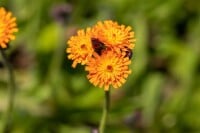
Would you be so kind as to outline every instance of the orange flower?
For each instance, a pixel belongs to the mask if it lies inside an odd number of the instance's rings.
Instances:
[[[73,60],[73,62],[72,67],[75,68],[78,63],[81,63],[82,65],[86,64],[89,58],[91,58],[92,55],[94,50],[93,49],[91,41],[90,33],[91,29],[89,27],[86,31],[86,33],[84,30],[80,30],[78,31],[76,36],[72,36],[69,40],[68,42],[69,46],[66,50],[67,53],[69,53],[68,58],[72,60]]]
[[[82,65],[86,65],[85,69],[88,73],[87,77],[92,84],[101,88],[103,87],[105,91],[108,91],[110,86],[112,86],[115,88],[119,88],[126,80],[131,71],[128,66],[131,64],[132,50],[135,44],[134,32],[132,32],[130,26],[126,27],[110,20],[106,20],[108,21],[98,22],[94,27],[86,29],[86,33],[84,30],[79,30],[76,36],[71,37],[68,42],[69,46],[66,50],[69,59],[73,60],[72,67],[76,67],[77,63],[81,63]]]
[[[98,85],[100,88],[104,87],[104,90],[108,90],[110,85],[111,85],[115,88],[119,88],[126,80],[125,80],[131,72],[131,70],[129,70],[128,66],[131,62],[128,57],[124,57],[124,54],[120,55],[115,53],[115,52],[108,50],[110,51],[104,51],[100,57],[98,54],[94,53],[94,57],[90,59],[86,65],[86,66],[85,70],[89,72],[89,73],[87,76],[90,82],[96,86]]]
[[[7,12],[3,7],[0,7],[0,48],[7,48],[8,43],[10,40],[14,40],[15,39],[15,35],[14,37],[13,33],[18,31],[16,23],[16,18],[14,17],[12,17],[12,13],[11,12]]]
[[[126,49],[133,49],[135,44],[134,43],[135,41],[134,36],[134,32],[131,31],[131,27],[130,26],[126,27],[124,25],[120,25],[116,22],[114,22],[110,20],[107,20],[103,22],[98,22],[94,27],[92,31],[92,37],[98,39],[108,47],[113,49],[114,51],[118,52],[118,53],[122,51],[123,52],[128,50]]]

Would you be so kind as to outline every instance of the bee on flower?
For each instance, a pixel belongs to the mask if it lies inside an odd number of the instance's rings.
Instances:
[[[106,48],[104,43],[103,43],[97,39],[95,38],[91,38],[92,44],[94,50],[97,54],[101,55],[102,51],[106,49],[104,48]]]

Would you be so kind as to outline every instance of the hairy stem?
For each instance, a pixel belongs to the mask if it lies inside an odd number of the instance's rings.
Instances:
[[[99,133],[104,133],[105,128],[107,120],[109,110],[110,102],[110,91],[108,90],[109,91],[105,91],[105,99],[103,108],[103,112],[101,120],[99,127]]]

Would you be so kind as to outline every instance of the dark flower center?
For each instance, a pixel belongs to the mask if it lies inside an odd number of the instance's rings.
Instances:
[[[82,50],[86,50],[87,48],[85,44],[82,44],[81,47]]]
[[[110,72],[114,71],[113,70],[113,67],[110,65],[107,66],[107,71]]]

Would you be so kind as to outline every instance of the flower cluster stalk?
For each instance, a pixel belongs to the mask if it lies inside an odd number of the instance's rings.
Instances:
[[[105,92],[105,99],[103,108],[103,112],[99,127],[99,133],[104,133],[106,125],[107,119],[108,119],[108,115],[110,103],[110,90],[106,91]]]

